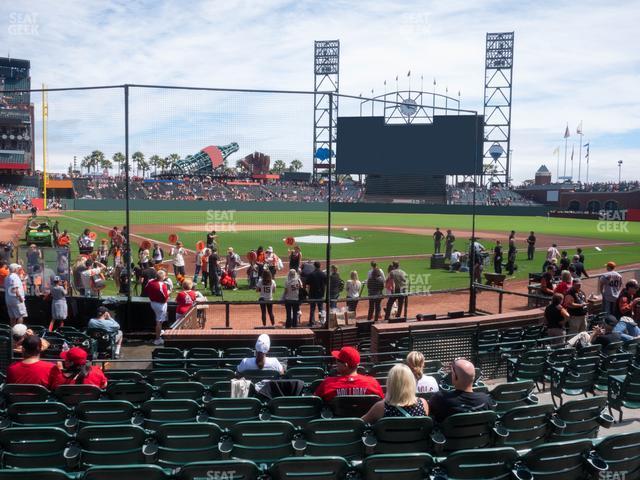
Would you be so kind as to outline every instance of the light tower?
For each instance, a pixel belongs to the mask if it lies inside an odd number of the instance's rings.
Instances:
[[[339,53],[340,47],[339,40],[332,40],[328,41],[315,41],[314,56],[314,127],[313,150],[313,177],[316,182],[330,166],[332,162],[333,152],[330,151],[329,144],[335,145],[337,129],[339,80]]]
[[[483,171],[491,172],[488,176],[483,174],[481,182],[484,184],[494,179],[506,185],[510,183],[510,144],[513,60],[514,36],[513,31],[503,33],[487,33],[486,38],[485,71],[484,102],[484,140]]]

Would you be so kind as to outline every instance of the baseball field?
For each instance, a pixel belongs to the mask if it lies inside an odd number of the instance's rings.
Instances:
[[[433,251],[433,232],[437,226],[444,232],[450,228],[456,237],[455,248],[467,252],[473,219],[468,215],[349,213],[333,213],[331,236],[351,243],[332,243],[331,252],[332,262],[338,265],[341,277],[346,281],[352,269],[358,271],[360,279],[366,279],[370,260],[377,260],[383,270],[394,258],[408,274],[412,290],[442,290],[466,287],[469,281],[468,274],[429,269],[429,256]],[[185,211],[130,211],[131,241],[139,245],[143,240],[157,241],[165,251],[165,260],[170,260],[168,236],[175,233],[189,251],[186,261],[187,275],[194,271],[196,242],[204,240],[207,231],[216,230],[221,258],[231,246],[245,261],[247,252],[261,246],[271,246],[286,264],[275,280],[281,286],[287,270],[288,247],[285,238],[327,234],[327,213],[321,212]],[[489,252],[499,238],[505,244],[510,231],[515,229],[518,248],[516,274],[509,279],[526,279],[529,273],[541,271],[545,250],[553,243],[573,256],[577,247],[583,247],[586,269],[599,270],[610,259],[621,265],[640,263],[640,223],[522,216],[485,216],[476,216],[476,236]],[[73,258],[77,255],[76,237],[87,227],[97,234],[96,246],[113,226],[125,225],[125,213],[121,211],[66,211],[52,214],[71,235]],[[238,290],[224,290],[224,300],[257,300],[257,293],[249,290],[245,269],[238,271]],[[326,244],[296,242],[301,246],[303,259],[326,260]],[[527,260],[526,238],[532,230],[537,238],[537,252],[533,261]],[[104,294],[114,293],[114,288],[108,287]],[[491,265],[484,271],[493,271]]]

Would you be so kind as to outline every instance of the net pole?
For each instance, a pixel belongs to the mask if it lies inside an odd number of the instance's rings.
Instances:
[[[331,273],[330,269],[331,263],[331,243],[332,209],[331,203],[332,197],[332,159],[333,145],[332,141],[333,131],[333,93],[329,93],[329,140],[328,144],[329,152],[328,177],[328,195],[327,218],[327,233],[326,256],[327,285],[326,287],[325,300],[326,304],[325,309],[325,325],[328,329],[329,324],[330,306],[330,277]]]
[[[46,145],[47,137],[47,127],[48,107],[46,95],[47,95],[44,82],[42,85],[42,141],[43,147],[42,151],[43,159],[43,209],[46,211],[47,207],[47,143]]]

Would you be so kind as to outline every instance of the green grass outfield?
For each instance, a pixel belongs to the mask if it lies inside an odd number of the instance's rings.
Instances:
[[[161,233],[141,234],[146,238],[166,242],[169,233],[177,233],[187,248],[193,249],[197,240],[204,240],[204,232],[181,232],[175,225],[208,225],[211,229],[218,225],[236,226],[243,225],[280,225],[282,229],[227,232],[219,233],[219,248],[223,253],[229,245],[242,255],[260,245],[266,247],[271,244],[281,257],[286,258],[285,237],[312,234],[326,234],[326,227],[313,229],[313,225],[326,225],[327,216],[325,212],[253,212],[246,211],[185,212],[131,211],[130,215],[131,233],[136,235],[136,225],[158,225]],[[338,212],[333,214],[332,223],[340,228],[332,229],[332,235],[356,238],[354,244],[332,244],[332,259],[354,259],[353,263],[340,265],[341,276],[346,279],[350,270],[358,270],[361,279],[366,278],[370,259],[391,256],[421,255],[432,251],[434,241],[427,235],[358,229],[358,227],[407,227],[433,229],[438,226],[443,230],[450,228],[458,232],[471,230],[471,215],[363,213]],[[613,260],[620,264],[640,263],[640,223],[600,222],[596,220],[587,220],[533,217],[476,216],[476,231],[504,233],[514,229],[522,240],[533,230],[538,234],[579,237],[586,239],[581,245],[597,245],[599,239],[618,242],[630,242],[635,245],[603,245],[600,253],[592,246],[585,248],[586,268],[600,268],[606,261]],[[415,288],[423,290],[426,285],[432,290],[466,287],[469,275],[429,269],[426,260],[406,258],[400,261],[402,268],[411,275]],[[62,213],[59,219],[61,228],[77,234],[86,227],[124,225],[126,215],[121,211],[70,211]],[[528,273],[540,271],[544,257],[542,252],[538,252],[533,262],[527,261],[524,249],[520,248],[517,261],[519,267],[515,278],[526,278]],[[257,298],[256,292],[247,291],[245,269],[238,274],[240,289],[234,292],[224,291],[224,298],[232,300],[253,300]],[[324,259],[326,255],[325,245],[301,245],[304,257]],[[467,249],[468,235],[458,235],[456,246],[463,251]],[[494,238],[479,236],[487,249],[493,248]],[[391,260],[380,260],[380,264],[384,269]],[[78,251],[72,241],[74,257]],[[350,228],[346,233],[342,229],[343,224]],[[540,242],[539,247],[548,247]]]

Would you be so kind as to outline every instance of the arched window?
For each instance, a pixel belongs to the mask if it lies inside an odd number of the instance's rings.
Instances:
[[[606,202],[604,206],[604,210],[609,211],[616,211],[619,209],[618,206],[618,202],[617,202],[613,200],[610,200]]]
[[[600,209],[600,202],[596,200],[592,200],[588,202],[587,207],[587,211],[592,212],[598,212]]]
[[[570,211],[579,211],[581,207],[580,206],[580,202],[576,200],[573,200],[569,202],[568,209]]]

